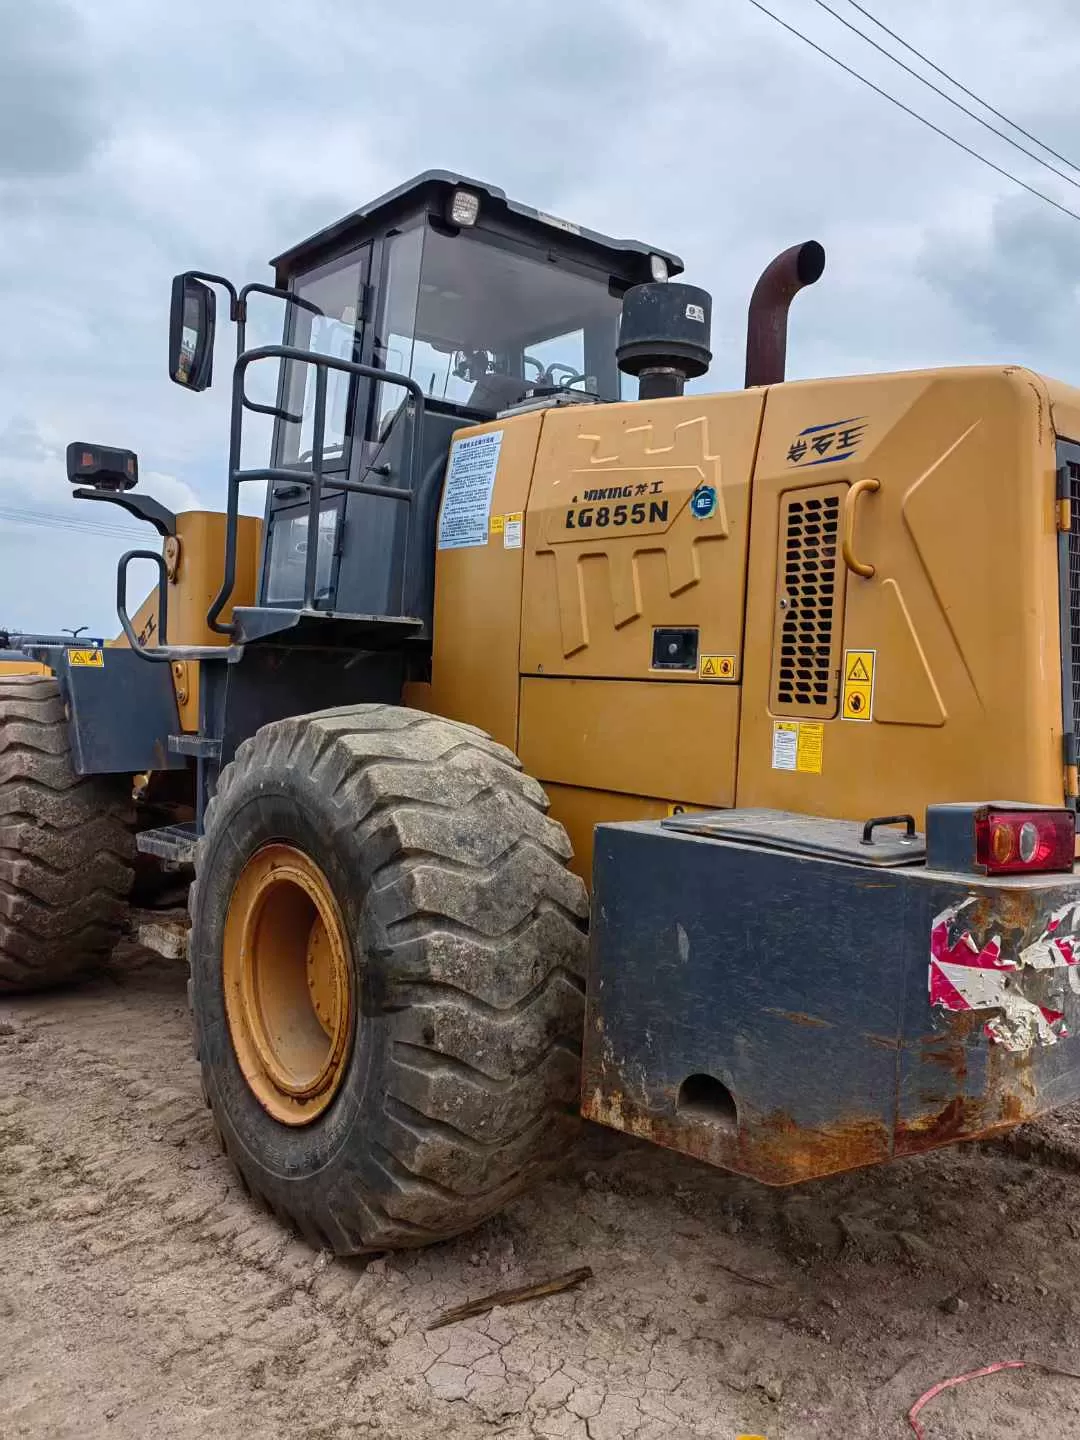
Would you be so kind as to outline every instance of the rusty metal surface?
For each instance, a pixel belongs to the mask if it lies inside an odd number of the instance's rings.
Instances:
[[[817,241],[809,241],[791,247],[777,255],[764,270],[756,283],[748,308],[745,379],[745,387],[780,383],[785,379],[788,313],[792,301],[799,290],[819,280],[825,265],[825,251]]]
[[[1004,957],[1018,956],[1044,935],[1048,916],[1080,900],[1080,882],[1068,876],[1005,882],[928,874],[924,869],[891,872],[886,884],[867,885],[859,868],[710,841],[662,839],[660,826],[646,823],[598,829],[593,938],[581,1108],[588,1118],[773,1185],[782,1185],[1002,1132],[1058,1104],[1080,1097],[1080,1040],[1072,1036],[1014,1051],[988,1037],[986,1011],[951,1013],[929,1004],[929,935],[935,915],[975,897],[963,914],[977,947],[996,937]],[[730,1108],[680,1105],[680,1085],[695,1073],[715,1077],[732,1096]],[[1080,984],[1073,1016],[1080,1031]]]

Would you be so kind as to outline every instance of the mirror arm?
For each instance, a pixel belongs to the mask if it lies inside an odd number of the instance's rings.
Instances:
[[[259,282],[249,282],[239,291],[238,304],[241,319],[238,326],[237,359],[244,353],[246,340],[247,298],[254,293],[280,299],[288,306],[292,305],[318,316],[323,316],[324,312],[312,302],[286,289],[266,285]],[[263,413],[278,414],[276,410],[267,410]],[[248,403],[248,408],[260,409]]]
[[[268,286],[258,282],[250,282],[243,287],[239,294],[238,302],[242,310],[246,312],[246,301],[248,296],[254,292],[283,300],[286,304],[290,304],[306,310],[315,315],[321,316],[325,313],[314,303],[283,288]]]
[[[116,504],[136,518],[150,524],[164,537],[176,535],[176,515],[151,496],[143,494],[79,487],[72,491],[74,498],[101,501]]]
[[[226,277],[205,272],[191,271],[187,273],[193,278],[209,284],[217,284],[226,290],[230,299],[230,319],[236,323],[241,317],[242,311],[242,297],[238,295],[236,288],[232,282]]]

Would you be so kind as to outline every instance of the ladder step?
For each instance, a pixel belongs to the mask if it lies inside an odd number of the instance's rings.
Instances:
[[[185,822],[139,832],[136,836],[136,846],[139,852],[177,863],[193,863],[199,836],[194,822]]]
[[[183,755],[215,760],[220,759],[221,751],[221,743],[219,739],[192,734],[170,735],[168,742],[170,752]]]

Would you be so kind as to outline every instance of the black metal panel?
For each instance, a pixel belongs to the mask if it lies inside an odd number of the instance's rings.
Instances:
[[[503,190],[475,179],[444,170],[429,170],[398,186],[273,259],[278,284],[284,285],[293,272],[327,253],[338,253],[344,244],[355,244],[381,233],[411,215],[443,206],[447,195],[458,186],[480,193],[484,198],[482,222],[512,234],[531,233],[532,238],[554,250],[603,263],[632,280],[649,280],[649,254],[656,253],[666,259],[671,276],[684,269],[682,259],[659,247],[637,241],[613,238],[552,216],[509,199]]]
[[[309,647],[355,651],[366,649],[375,650],[399,648],[405,640],[422,635],[425,626],[419,618],[407,615],[377,614],[346,614],[272,607],[236,607],[233,612],[234,633],[238,644],[265,643],[291,647]]]
[[[102,665],[71,665],[69,648],[34,647],[32,656],[51,668],[57,678],[68,710],[73,766],[79,775],[126,773],[187,768],[187,760],[169,750],[169,736],[179,731],[180,726],[171,666],[149,664],[125,647],[105,647],[100,650]]]
[[[1014,1004],[1039,1026],[1039,989],[1051,971],[1016,957],[1048,937],[1064,936],[1080,956],[1079,927],[1054,918],[1060,906],[1080,903],[1080,880],[1060,875],[1002,880],[946,875],[920,865],[872,869],[837,858],[708,838],[649,823],[599,826],[595,838],[593,908],[582,1104],[586,1116],[769,1183],[784,1184],[999,1130],[1080,1094],[1080,1040],[1061,1033],[1014,1049],[989,1037],[986,1027],[997,1011],[932,1004],[929,986],[933,931],[955,925],[958,962],[985,974],[970,957],[983,945],[999,944]],[[1080,1029],[1080,1008],[1060,964],[1057,980],[1069,1029]]]
[[[453,434],[465,424],[460,415],[443,414],[429,407],[425,414],[412,503],[408,506],[387,497],[352,492],[347,494],[335,593],[328,608],[349,614],[415,615],[423,621],[423,637],[430,638],[432,628],[437,517],[447,459]],[[409,416],[402,410],[395,421],[375,463],[387,470],[383,483],[392,488],[408,487]],[[369,482],[382,478],[375,469],[349,477]]]
[[[330,650],[254,646],[246,648],[237,664],[203,666],[200,687],[200,735],[220,741],[220,757],[197,760],[196,821],[200,832],[206,805],[213,794],[220,769],[231,761],[239,744],[269,722],[340,706],[369,702],[400,704],[406,662],[400,653],[348,654]]]
[[[733,840],[743,844],[766,845],[773,849],[828,856],[869,867],[904,865],[923,862],[927,856],[924,836],[895,830],[879,821],[870,822],[871,835],[866,837],[867,825],[861,822],[839,820],[768,809],[746,809],[693,813],[680,813],[661,822],[664,827],[713,838]]]

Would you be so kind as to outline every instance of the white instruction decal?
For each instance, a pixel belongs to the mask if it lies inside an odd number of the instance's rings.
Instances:
[[[486,545],[488,538],[490,506],[503,436],[501,429],[457,440],[452,444],[439,521],[437,545],[439,549],[452,549]]]
[[[504,548],[510,549],[522,548],[523,538],[523,512],[513,512],[505,515],[503,535]]]
[[[792,771],[797,771],[799,732],[798,721],[776,721],[773,726],[772,749],[772,769]]]

